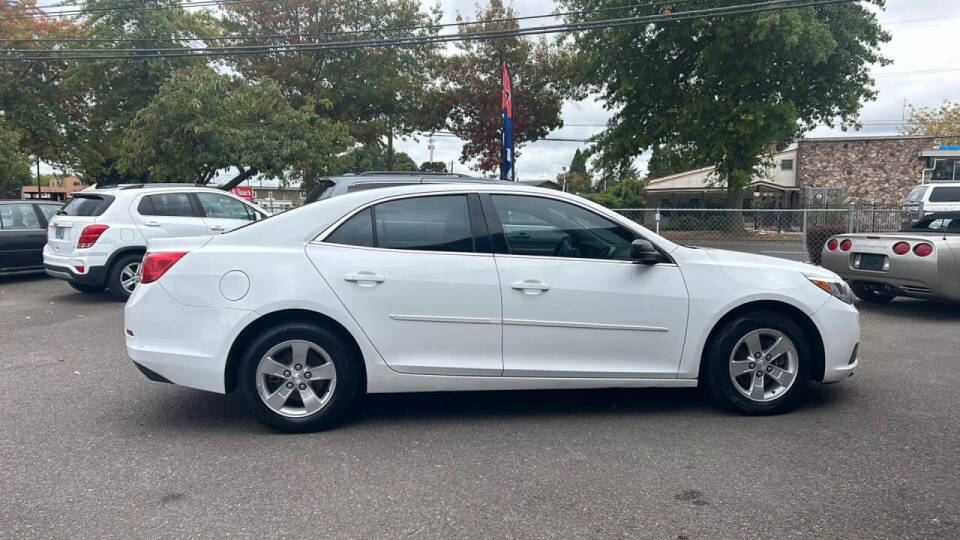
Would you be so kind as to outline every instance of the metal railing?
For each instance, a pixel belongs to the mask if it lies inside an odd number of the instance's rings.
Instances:
[[[630,219],[677,243],[778,255],[801,260],[819,261],[819,252],[823,244],[830,236],[843,233],[886,232],[896,231],[917,218],[917,211],[895,206],[862,204],[836,208],[768,209],[635,208],[614,210]]]

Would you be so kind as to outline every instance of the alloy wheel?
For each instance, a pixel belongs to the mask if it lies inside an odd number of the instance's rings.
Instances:
[[[141,261],[136,261],[128,264],[121,269],[120,276],[120,283],[122,288],[128,293],[132,294],[139,280],[141,265]]]
[[[337,370],[330,356],[325,350],[313,343],[301,340],[289,340],[275,345],[264,354],[259,363],[256,374],[256,387],[261,400],[270,410],[285,417],[298,418],[312,415],[325,407],[333,396],[337,380]]]
[[[769,402],[779,398],[791,388],[797,377],[799,362],[797,348],[790,338],[778,330],[765,328],[751,331],[739,340],[734,347],[729,360],[729,375],[737,391],[746,398],[756,402]]]

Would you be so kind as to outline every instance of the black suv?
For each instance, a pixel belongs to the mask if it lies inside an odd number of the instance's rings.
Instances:
[[[49,220],[61,207],[60,203],[54,202],[23,200],[0,200],[0,274],[14,272],[43,269],[43,249],[47,239],[47,228]]]

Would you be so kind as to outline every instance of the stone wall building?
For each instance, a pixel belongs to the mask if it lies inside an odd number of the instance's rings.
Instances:
[[[799,141],[797,153],[797,187],[803,190],[807,188],[841,188],[846,203],[857,202],[895,204],[901,203],[913,188],[921,183],[924,163],[920,158],[921,151],[936,149],[935,138],[928,136],[895,136],[881,137],[808,138]]]

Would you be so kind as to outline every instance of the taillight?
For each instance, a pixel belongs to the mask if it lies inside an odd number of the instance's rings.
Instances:
[[[829,251],[833,251],[837,249],[838,245],[838,241],[835,239],[831,239],[827,242],[826,246]]]
[[[894,253],[898,255],[903,255],[907,254],[910,250],[910,245],[906,242],[898,242],[892,248]]]
[[[163,275],[178,261],[187,253],[185,252],[162,252],[160,253],[148,253],[142,261],[140,283],[145,284],[153,282],[159,279]]]
[[[82,231],[77,243],[77,248],[88,248],[93,246],[104,232],[109,228],[107,225],[87,225]]]
[[[839,246],[842,251],[849,251],[852,247],[852,241],[848,239],[846,239],[841,242],[840,242]]]
[[[932,245],[927,243],[920,243],[915,246],[913,250],[916,255],[920,257],[924,257],[928,256],[932,254],[934,249]]]

